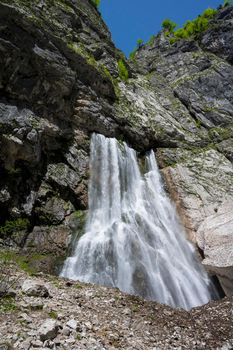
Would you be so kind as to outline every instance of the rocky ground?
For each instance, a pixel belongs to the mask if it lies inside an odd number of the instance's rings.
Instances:
[[[227,298],[193,309],[189,312],[179,309],[175,309],[153,302],[145,301],[137,297],[124,294],[118,290],[61,279],[40,273],[34,276],[28,274],[11,265],[11,274],[16,283],[14,287],[16,295],[12,292],[10,297],[0,299],[0,350],[21,349],[25,350],[34,349],[51,349],[108,350],[121,349],[128,350],[135,349],[139,350],[194,349],[216,349],[229,350],[233,348],[233,298]]]

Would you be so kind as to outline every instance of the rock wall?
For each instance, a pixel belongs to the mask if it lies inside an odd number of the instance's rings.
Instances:
[[[28,249],[48,251],[58,255],[65,254],[72,230],[80,232],[87,203],[88,158],[90,134],[95,132],[125,140],[143,155],[150,147],[155,150],[169,191],[175,202],[190,239],[198,243],[207,259],[211,255],[211,271],[219,274],[219,267],[214,257],[215,245],[213,238],[205,244],[200,243],[199,235],[212,237],[219,234],[206,223],[218,214],[219,207],[233,200],[233,70],[232,66],[233,8],[229,6],[218,11],[207,30],[194,39],[181,40],[171,45],[163,32],[159,34],[153,44],[145,45],[138,50],[133,61],[127,61],[121,52],[115,48],[109,32],[98,11],[90,0],[37,0],[32,3],[25,0],[0,0],[0,203],[0,235],[3,243],[15,244]],[[128,82],[121,81],[117,65],[121,58],[130,73]],[[228,259],[224,266],[227,276],[221,271],[221,278],[228,278],[233,264]],[[232,231],[224,228],[228,242],[233,242]],[[228,295],[233,291],[232,281],[224,290]],[[227,211],[227,215],[231,217],[233,211]]]

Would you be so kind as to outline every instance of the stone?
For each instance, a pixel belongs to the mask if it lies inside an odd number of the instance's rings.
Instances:
[[[41,341],[43,342],[47,340],[53,340],[57,336],[59,328],[57,324],[56,320],[50,319],[46,319],[41,325],[38,331],[38,335],[39,335]]]
[[[33,340],[31,343],[32,346],[36,348],[41,347],[43,346],[43,342],[37,339],[38,340]]]
[[[38,282],[31,280],[26,280],[23,282],[22,289],[23,293],[24,293],[29,296],[40,297],[44,297],[46,298],[50,296],[48,289],[46,286],[39,282]]]
[[[66,336],[69,336],[71,332],[71,328],[69,327],[64,327],[62,330],[62,334]]]
[[[69,320],[66,324],[66,326],[74,330],[76,330],[78,325],[78,322],[74,319]]]
[[[32,321],[31,317],[28,316],[28,314],[24,313],[23,312],[20,316],[21,320],[22,319],[27,323],[31,323]]]

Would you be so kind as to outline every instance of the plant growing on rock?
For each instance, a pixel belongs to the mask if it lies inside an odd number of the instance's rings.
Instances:
[[[141,48],[142,47],[144,43],[142,39],[138,39],[137,42],[137,48]]]
[[[124,81],[127,81],[129,77],[129,74],[126,66],[123,60],[121,58],[118,62],[118,66],[119,74],[120,78]]]
[[[19,219],[6,221],[4,226],[0,226],[0,237],[6,238],[7,237],[12,235],[12,234],[27,230],[29,224],[29,220],[25,218],[17,218]]]
[[[166,32],[171,33],[172,33],[177,26],[177,24],[169,19],[165,19],[162,23],[162,27]]]
[[[94,6],[98,8],[100,5],[101,0],[91,0],[91,1],[94,5]]]
[[[195,36],[194,37],[200,33],[201,33],[208,29],[210,20],[213,18],[217,11],[215,9],[209,8],[208,7],[202,14],[192,21],[190,21],[190,20],[186,22],[183,28],[179,28],[174,32],[170,32],[170,43],[172,44],[181,39],[187,39],[193,36]]]
[[[232,4],[230,0],[224,0],[223,7],[231,6]]]

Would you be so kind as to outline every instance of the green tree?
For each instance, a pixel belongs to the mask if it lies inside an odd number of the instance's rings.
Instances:
[[[177,24],[169,19],[165,19],[162,23],[162,28],[169,32],[170,33],[172,33],[177,26]]]
[[[213,18],[217,11],[217,10],[211,8],[207,8],[202,14],[201,17],[203,17],[209,19]]]
[[[137,46],[138,48],[142,47],[144,43],[142,39],[138,39],[137,42]]]
[[[223,7],[226,7],[231,5],[231,1],[229,0],[224,0]]]
[[[98,8],[100,5],[101,0],[91,0],[91,1],[94,5],[94,6]]]

